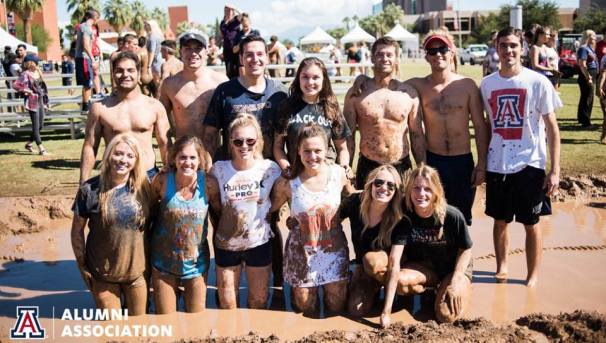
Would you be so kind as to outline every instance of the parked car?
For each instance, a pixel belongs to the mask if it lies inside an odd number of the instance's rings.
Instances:
[[[572,77],[580,72],[577,62],[575,46],[575,41],[580,40],[582,36],[581,34],[562,34],[559,36],[558,53],[560,58],[558,68],[561,73],[563,78],[568,78]]]
[[[467,48],[459,50],[460,54],[460,64],[464,66],[467,62],[472,65],[481,64],[489,47],[485,44],[470,44]]]

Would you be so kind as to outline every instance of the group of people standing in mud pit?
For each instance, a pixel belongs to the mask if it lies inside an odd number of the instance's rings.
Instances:
[[[182,295],[187,313],[204,310],[212,239],[219,308],[237,308],[241,271],[246,271],[249,308],[263,308],[283,302],[283,281],[289,283],[295,308],[309,316],[319,310],[319,288],[323,288],[326,313],[365,316],[374,304],[381,286],[386,288],[381,324],[388,327],[394,296],[434,292],[436,319],[451,322],[465,313],[472,289],[471,212],[477,185],[487,182],[486,213],[493,218],[498,280],[507,280],[508,223],[514,219],[525,226],[529,288],[537,284],[541,249],[540,215],[549,213],[548,198],[559,186],[559,134],[554,111],[562,105],[549,79],[521,66],[522,35],[511,27],[499,32],[496,41],[502,69],[484,78],[479,88],[472,80],[455,73],[456,48],[447,32],[430,32],[423,45],[432,74],[402,82],[393,77],[399,54],[397,42],[388,37],[379,38],[372,47],[373,77],[360,75],[348,92],[341,112],[323,61],[312,57],[302,60],[289,89],[266,76],[267,46],[261,36],[249,35],[240,42],[239,53],[243,74],[228,81],[226,76],[206,68],[207,47],[205,38],[193,32],[182,35],[178,44],[184,69],[164,81],[159,101],[142,94],[139,89],[140,61],[132,52],[120,52],[111,62],[115,93],[91,106],[82,153],[81,184],[73,208],[72,245],[80,271],[99,308],[128,307],[131,316],[149,312],[148,293],[152,288],[155,313],[173,313]],[[102,137],[106,144],[98,176],[89,178]],[[350,265],[347,239],[341,223],[349,218],[355,266]],[[279,214],[285,216],[288,235],[284,248],[277,225]],[[473,123],[477,162],[471,156],[470,118]],[[158,170],[152,138],[155,134],[163,167]],[[208,220],[214,229],[211,237],[207,236]],[[549,151],[550,171],[544,174]],[[359,155],[355,151],[359,129]],[[357,155],[355,175],[351,167]]]

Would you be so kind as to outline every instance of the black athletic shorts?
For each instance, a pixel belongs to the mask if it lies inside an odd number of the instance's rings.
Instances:
[[[473,157],[471,153],[453,156],[445,156],[426,151],[426,158],[427,164],[438,171],[445,193],[447,203],[457,208],[463,213],[467,225],[471,227],[472,219],[472,208],[475,197],[476,189],[471,181],[474,165]]]
[[[214,249],[216,265],[224,268],[238,266],[244,261],[246,266],[255,267],[265,267],[272,263],[272,238],[269,241],[259,246],[247,250],[239,251],[230,251],[221,249],[215,246]]]
[[[359,156],[356,172],[356,188],[360,190],[363,189],[367,177],[370,172],[383,164],[372,160],[367,158],[360,153]],[[398,172],[403,178],[405,173],[412,168],[412,164],[409,155],[408,155],[397,162],[392,164],[392,165]]]
[[[487,172],[486,179],[486,209],[485,213],[496,220],[503,220],[508,223],[512,222],[515,216],[515,221],[526,225],[533,225],[538,223],[540,215],[547,215],[551,214],[551,206],[549,198],[546,195],[543,185],[545,178],[545,171],[541,169],[529,166],[526,166],[523,170],[512,174],[503,174],[491,172]]]
[[[76,81],[77,85],[81,85],[85,88],[93,88],[93,75],[92,62],[89,58],[85,57],[76,57],[75,61]]]

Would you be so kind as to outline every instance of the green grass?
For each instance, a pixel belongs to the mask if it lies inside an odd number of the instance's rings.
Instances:
[[[80,155],[83,139],[71,140],[67,132],[52,133],[43,131],[43,140],[45,147],[53,154],[47,158],[25,151],[24,146],[29,134],[22,133],[13,137],[6,134],[0,134],[0,163],[2,174],[0,181],[0,196],[21,196],[61,194],[75,194],[79,175]],[[576,111],[579,94],[579,89],[575,79],[564,80],[560,90],[564,108],[557,113],[561,133],[562,149],[561,155],[562,175],[589,174],[603,174],[606,170],[606,146],[599,144],[600,129],[580,130],[576,122]],[[430,72],[428,66],[422,59],[417,62],[403,64],[401,70],[401,79],[426,75]],[[468,65],[460,67],[459,72],[479,82],[481,77],[481,67]],[[596,97],[593,112],[594,124],[601,124],[602,113]],[[61,82],[57,80],[48,83]],[[102,146],[100,152],[104,151]]]

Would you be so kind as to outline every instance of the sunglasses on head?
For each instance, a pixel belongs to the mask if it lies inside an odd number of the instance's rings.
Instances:
[[[437,54],[438,52],[443,55],[450,51],[450,48],[446,46],[440,46],[442,47],[432,48],[427,48],[426,51],[427,54],[433,56]]]
[[[378,188],[383,186],[385,183],[387,186],[388,190],[393,191],[395,190],[396,186],[394,182],[388,181],[381,179],[375,178],[373,181],[373,185]]]
[[[255,145],[257,140],[253,138],[249,138],[245,139],[232,139],[232,143],[237,147],[241,147],[245,144],[250,147]]]

